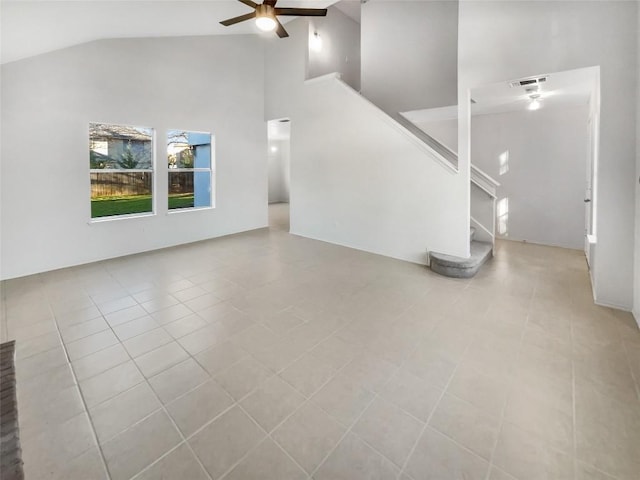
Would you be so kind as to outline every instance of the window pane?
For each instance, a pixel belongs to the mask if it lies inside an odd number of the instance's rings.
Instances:
[[[108,216],[121,215],[152,212],[152,172],[137,172],[106,171],[90,173],[91,181],[91,208],[92,218],[96,218]]]
[[[168,203],[169,209],[208,207],[212,206],[211,199],[212,174],[211,170],[212,158],[212,138],[210,133],[192,132],[180,130],[168,130],[167,157],[169,172],[169,198]]]
[[[136,127],[110,124],[90,123],[90,169],[116,169],[120,170],[135,169],[152,169],[152,129],[144,127]]]
[[[169,209],[200,207],[211,207],[211,172],[208,170],[196,170],[194,171],[179,171],[169,172]]]
[[[91,210],[92,218],[152,212],[152,183],[153,155],[152,146],[153,133],[152,128],[96,123],[91,123],[89,127],[90,139],[90,150],[89,154],[91,190]]]

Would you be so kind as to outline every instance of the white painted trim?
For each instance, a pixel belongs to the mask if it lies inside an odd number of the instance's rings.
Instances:
[[[189,212],[208,210],[212,210],[216,208],[213,206],[207,206],[205,207],[184,207],[180,208],[168,209],[168,210],[165,215],[171,215]]]
[[[176,173],[180,172],[184,173],[204,171],[205,172],[211,172],[211,168],[201,167],[197,167],[199,168],[169,168],[167,169],[167,173],[172,173],[176,172]]]
[[[336,79],[340,80],[341,78],[341,73],[339,72],[333,72],[327,74],[316,77],[311,78],[304,81],[304,85],[311,84],[320,83],[329,80]]]
[[[472,163],[471,162],[471,166],[472,174],[475,173],[482,177],[483,179],[487,181],[495,187],[499,187],[501,184],[496,180],[485,172],[476,166]]]
[[[128,214],[115,215],[100,217],[91,218],[87,223],[91,225],[102,223],[108,223],[114,221],[130,219],[141,218],[152,217],[156,216],[155,210],[150,212],[147,212]],[[65,266],[61,268],[66,268]]]
[[[423,122],[450,120],[457,120],[458,116],[458,110],[457,105],[450,105],[452,106],[439,107],[407,111],[399,113],[408,120],[414,123]]]
[[[492,198],[495,199],[497,198],[497,194],[488,187],[481,182],[476,179],[473,178],[473,172],[470,179],[470,180],[472,184],[473,184],[479,188]]]
[[[495,235],[487,228],[480,222],[472,216],[470,216],[471,221],[486,233],[495,239]]]
[[[329,74],[313,78],[305,81],[305,85],[319,83],[326,81],[334,81],[350,94],[358,98],[370,106],[378,117],[382,119],[397,130],[403,134],[411,141],[422,150],[427,153],[442,166],[452,173],[458,173],[458,169],[446,159],[427,144],[397,121],[390,116],[373,103],[364,97],[350,86],[342,81],[339,73],[335,72]]]
[[[377,251],[363,249],[347,243],[332,241],[327,239],[315,236],[305,235],[290,230],[289,233],[300,237],[323,242],[329,244],[336,245],[371,254],[389,258],[400,261],[406,262],[411,264],[424,266],[428,266],[428,254],[425,255],[425,263],[415,262],[408,259],[390,255],[386,253],[382,253]],[[429,251],[427,248],[427,252]]]
[[[90,173],[144,173],[148,172],[152,173],[155,171],[152,169],[130,169],[110,168],[103,169],[90,169]]]
[[[581,247],[572,248],[565,245],[552,244],[548,243],[542,243],[514,237],[508,236],[504,236],[496,235],[496,238],[501,240],[518,242],[523,243],[535,245],[545,246],[553,248],[561,248],[578,252],[584,254],[584,249]],[[586,262],[586,255],[585,260]]]
[[[624,305],[594,300],[594,303],[599,306],[615,309],[631,313],[631,306],[629,305]]]

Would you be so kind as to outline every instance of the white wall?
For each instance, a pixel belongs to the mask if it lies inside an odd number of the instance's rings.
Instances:
[[[291,232],[296,234],[420,263],[424,263],[426,248],[464,257],[469,255],[468,228],[468,177],[448,171],[425,152],[423,144],[407,139],[406,132],[381,111],[353,91],[347,92],[345,86],[317,79],[319,91],[305,83],[308,31],[306,20],[296,20],[287,26],[290,37],[282,42],[273,41],[267,44],[265,63],[265,115],[267,119],[287,117],[291,119]],[[452,215],[439,206],[446,202],[458,214]]]
[[[322,47],[318,52],[310,48],[309,55],[307,78],[312,78],[334,72],[341,72],[342,80],[358,91],[360,88],[360,25],[335,7],[329,7],[327,17],[312,17],[308,18],[309,26],[309,34],[313,35],[316,31],[322,40]]]
[[[289,37],[281,39],[271,37],[263,39],[265,46],[265,72],[264,76],[265,92],[265,120],[290,117],[298,102],[305,79],[317,76],[322,70],[322,74],[337,71],[332,69],[342,66],[344,71],[337,70],[348,84],[357,89],[360,76],[354,69],[359,63],[359,55],[353,51],[354,45],[348,46],[342,42],[355,40],[349,40],[353,34],[357,24],[336,9],[330,8],[328,21],[322,25],[323,43],[330,44],[329,56],[324,58],[323,62],[313,63],[309,46],[310,19],[300,18],[288,23],[286,27]],[[343,54],[352,51],[349,62],[344,63]],[[315,64],[313,70],[309,70],[310,62]],[[315,23],[318,18],[311,18]]]
[[[538,2],[534,1],[512,2],[485,2],[461,1],[459,33],[459,111],[461,119],[469,118],[469,89],[480,85],[538,74],[600,65],[601,69],[601,125],[598,179],[599,184],[597,256],[594,267],[596,302],[630,310],[633,302],[633,274],[634,206],[636,112],[635,103],[629,101],[630,92],[635,92],[637,79],[637,2]],[[459,130],[459,158],[464,163],[469,157],[469,124],[462,119]]]
[[[263,52],[260,38],[252,36],[223,36],[99,41],[3,65],[2,70],[2,278],[9,278],[218,236],[267,226],[267,159],[266,124],[263,120]],[[148,126],[156,128],[156,216],[90,224],[90,197],[88,147],[88,123],[93,121]],[[167,190],[165,151],[165,131],[172,128],[213,132],[216,145],[216,209],[168,214],[164,194]]]
[[[269,184],[268,189],[268,203],[289,202],[289,195],[290,185],[289,181],[290,149],[290,141],[287,139],[269,139],[268,143],[269,147],[268,161],[269,167],[268,180]]]
[[[498,201],[507,197],[509,208],[507,231],[501,236],[512,239],[582,250],[584,243],[585,215],[584,200],[588,148],[588,105],[583,107],[557,108],[543,108],[537,111],[526,111],[473,116],[471,138],[472,163],[501,183],[498,189]],[[508,151],[508,170],[501,175],[499,156]]]
[[[640,8],[638,8],[637,35],[638,44],[637,59],[638,68],[637,73],[638,78],[637,89],[637,115],[636,119],[637,123],[636,146],[636,173],[635,177],[636,199],[635,228],[635,245],[634,249],[635,261],[634,288],[634,305],[633,310],[636,321],[640,327]]]
[[[269,120],[290,117],[300,95],[307,74],[308,46],[308,20],[301,18],[287,24],[288,37],[283,39],[269,38],[265,40],[265,71],[264,75],[265,93],[265,119]]]
[[[407,1],[371,0],[361,6],[362,52],[362,94],[391,115],[406,111],[457,104],[457,65],[458,1]]]
[[[457,153],[458,131],[458,119],[452,119],[416,122],[415,123],[419,128],[448,148],[452,151]]]
[[[291,233],[418,263],[425,263],[426,249],[461,256],[468,255],[468,212],[465,206],[465,180],[431,155],[425,146],[376,107],[335,79],[320,79],[305,86],[297,108],[292,114],[291,153]]]

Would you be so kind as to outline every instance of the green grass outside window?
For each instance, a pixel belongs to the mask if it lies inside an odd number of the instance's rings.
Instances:
[[[92,218],[144,213],[148,213],[152,211],[152,199],[151,195],[135,195],[133,196],[109,197],[95,198],[91,200],[91,214]],[[169,209],[188,208],[194,206],[194,194],[177,194],[169,196]]]

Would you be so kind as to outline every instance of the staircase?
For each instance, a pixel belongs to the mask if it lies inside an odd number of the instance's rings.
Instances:
[[[429,252],[431,270],[437,273],[448,277],[459,278],[471,278],[477,273],[481,266],[493,256],[493,243],[474,240],[476,229],[472,226],[470,229],[470,258],[464,258],[433,252]]]
[[[482,265],[492,258],[495,244],[495,224],[497,188],[500,184],[484,172],[472,164],[470,181],[471,187],[470,206],[471,210],[470,243],[470,254],[468,258],[454,256],[433,251],[427,251],[428,262],[432,271],[448,277],[459,278],[471,278],[476,274]],[[420,129],[404,116],[400,114],[401,123],[437,152],[442,157],[457,167],[458,161],[457,154],[428,134]]]
[[[496,181],[472,165],[469,175],[459,170],[457,155],[417,127],[383,111],[342,81],[339,74],[335,73],[306,80],[291,117],[297,129],[291,143],[292,155],[296,160],[292,173],[291,233],[416,263],[431,263],[431,268],[441,274],[459,277],[472,277],[493,252],[495,219],[494,213]],[[471,212],[468,193],[471,188]],[[425,244],[428,251],[425,259]]]

